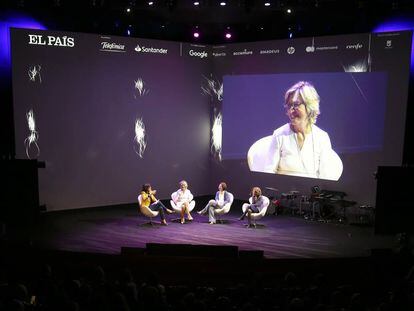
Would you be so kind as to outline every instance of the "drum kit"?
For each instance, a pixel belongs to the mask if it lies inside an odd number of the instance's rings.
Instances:
[[[278,194],[279,190],[272,187],[265,187],[266,191],[265,195],[269,196],[271,203],[268,210],[268,214],[278,214],[284,211],[289,211],[293,215],[298,215],[308,220],[313,220],[325,222],[347,223],[347,208],[355,205],[356,201],[349,201],[344,199],[346,193],[340,191],[322,190],[317,186],[311,188],[311,195],[303,194],[301,195],[299,191],[294,190],[284,193]]]

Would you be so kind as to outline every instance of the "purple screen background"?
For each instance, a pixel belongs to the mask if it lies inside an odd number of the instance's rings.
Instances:
[[[136,202],[142,184],[149,182],[158,190],[157,195],[160,199],[169,198],[172,192],[179,188],[178,182],[184,178],[188,181],[190,190],[200,195],[210,192],[205,181],[209,169],[210,109],[207,97],[202,95],[200,89],[208,64],[205,60],[181,57],[179,43],[116,37],[104,39],[97,35],[64,33],[75,38],[75,47],[67,48],[48,46],[28,46],[27,34],[34,31],[16,30],[13,34],[13,64],[14,112],[16,132],[16,153],[19,158],[26,158],[24,141],[28,134],[26,113],[30,108],[34,111],[39,139],[40,154],[38,160],[46,162],[46,168],[39,171],[40,204],[46,204],[47,210],[57,210]],[[135,120],[141,117],[145,125],[147,145],[142,159],[134,151]],[[115,53],[99,51],[101,40],[125,44],[126,53]],[[168,49],[168,55],[137,53],[134,49],[137,44]],[[27,69],[35,64],[41,64],[42,82],[30,82]],[[139,97],[133,83],[138,78],[143,78],[148,94]],[[56,36],[63,33],[50,32]]]

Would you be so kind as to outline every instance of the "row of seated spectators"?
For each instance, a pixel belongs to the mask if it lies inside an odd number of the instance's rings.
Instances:
[[[262,260],[245,261],[241,265],[247,276],[244,280],[221,282],[200,285],[197,275],[193,275],[191,282],[175,282],[167,281],[156,271],[149,272],[145,267],[131,265],[105,266],[105,262],[87,262],[66,264],[64,259],[61,263],[55,256],[51,265],[37,259],[35,265],[33,258],[27,255],[12,261],[0,255],[0,311],[34,310],[45,311],[53,310],[72,311],[97,310],[102,311],[163,310],[197,311],[212,310],[260,310],[264,311],[277,310],[283,311],[304,310],[354,311],[371,310],[385,311],[398,310],[414,310],[414,272],[410,267],[412,258],[404,261],[406,265],[404,269],[396,269],[396,261],[382,260],[380,264],[376,263],[380,269],[368,270],[364,273],[348,271],[351,276],[345,280],[333,271],[324,269],[323,262],[310,265],[312,271],[297,268],[294,272],[284,272],[269,279],[265,272],[261,274],[248,274],[249,267],[263,264]],[[172,261],[166,259],[164,265]],[[338,271],[344,267],[337,266]],[[395,273],[391,271],[399,271],[404,273]]]

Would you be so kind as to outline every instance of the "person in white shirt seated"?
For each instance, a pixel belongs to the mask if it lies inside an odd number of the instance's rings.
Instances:
[[[343,168],[342,161],[332,148],[330,139],[328,133],[324,131],[315,125],[317,118],[320,114],[320,98],[315,88],[311,83],[304,81],[300,81],[294,85],[286,92],[284,106],[290,122],[275,130],[272,136],[265,137],[257,141],[250,147],[247,157],[248,164],[251,171],[308,177],[334,180],[338,180],[342,173]]]
[[[188,188],[188,184],[185,180],[181,180],[179,184],[180,185],[180,189],[173,193],[171,197],[175,204],[179,210],[181,207],[180,220],[181,224],[184,224],[185,220],[184,221],[184,216],[187,215],[187,219],[192,222],[193,218],[190,213],[189,206],[190,203],[193,199],[193,195],[189,189]]]
[[[209,202],[202,210],[198,211],[198,214],[203,215],[205,215],[208,211],[209,219],[209,223],[211,224],[215,224],[216,222],[215,214],[214,210],[217,209],[221,209],[226,204],[231,202],[231,200],[230,196],[227,191],[227,186],[225,182],[221,182],[218,187],[219,192],[218,190],[216,193],[215,198],[214,200],[210,200]]]

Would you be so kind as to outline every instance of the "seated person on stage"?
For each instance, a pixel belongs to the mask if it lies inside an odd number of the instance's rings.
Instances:
[[[206,205],[204,209],[203,209],[197,212],[199,213],[197,214],[204,215],[208,212],[209,218],[209,224],[214,224],[216,223],[215,214],[215,209],[219,209],[223,207],[225,204],[230,203],[230,197],[227,191],[227,186],[225,182],[221,182],[218,187],[219,192],[218,190],[217,192],[214,200],[210,200],[208,204]]]
[[[248,226],[250,227],[252,226],[251,221],[251,214],[254,213],[259,213],[264,207],[264,200],[263,198],[261,189],[258,187],[253,187],[251,193],[252,201],[251,205],[250,203],[245,203],[242,205],[247,205],[247,207],[245,211],[239,219],[239,220],[243,220],[246,216],[247,214],[248,222]]]
[[[166,208],[161,201],[155,198],[156,190],[152,190],[152,188],[150,184],[144,184],[142,187],[141,196],[142,200],[141,204],[143,207],[147,207],[152,210],[155,211],[159,211],[160,219],[161,217],[161,222],[163,225],[167,225],[167,223],[165,217],[165,211],[169,214],[173,213],[173,211],[169,209]]]
[[[180,220],[181,224],[184,224],[184,215],[187,214],[187,219],[190,221],[194,220],[193,219],[190,213],[189,209],[189,205],[192,200],[193,200],[193,196],[191,192],[188,188],[188,183],[184,180],[183,180],[178,184],[180,185],[180,189],[179,189],[175,192],[172,194],[172,199],[178,208],[181,208]]]

